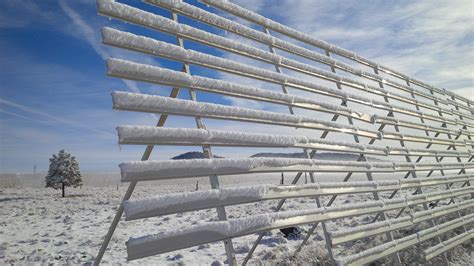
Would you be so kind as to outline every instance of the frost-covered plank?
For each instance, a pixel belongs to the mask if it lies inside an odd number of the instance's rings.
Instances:
[[[321,183],[302,185],[279,186],[273,185],[262,185],[227,188],[222,189],[183,193],[176,193],[139,199],[134,199],[130,200],[125,203],[125,210],[126,218],[130,220],[148,217],[168,214],[195,210],[212,208],[218,206],[224,206],[254,202],[265,200],[287,198],[315,196],[370,192],[375,191],[379,188],[389,190],[393,190],[399,188],[397,181],[387,181],[383,182],[349,182],[327,183]]]
[[[374,131],[328,121],[317,119],[312,117],[279,113],[225,105],[197,102],[187,100],[173,99],[173,98],[142,94],[122,92],[112,92],[113,108],[121,110],[172,114],[190,116],[196,116],[210,118],[251,122],[305,128],[325,130],[345,133],[372,138],[381,138],[381,133]]]
[[[400,140],[412,142],[428,143],[441,145],[466,146],[466,141],[462,140],[446,139],[438,138],[434,138],[418,135],[405,134],[397,132],[391,132],[383,131],[383,138],[387,139]]]
[[[474,224],[474,214],[470,214],[466,215],[450,221],[435,225],[435,226],[421,231],[417,233],[418,237],[420,241],[425,241],[436,236],[440,235],[465,225],[470,224]]]
[[[443,95],[450,95],[469,103],[474,103],[473,101],[446,90],[437,88],[415,79],[409,77],[396,71],[380,65],[352,52],[328,43],[309,35],[264,17],[258,14],[227,1],[205,0],[201,1],[213,6],[260,25],[264,26],[269,29],[273,30],[295,39],[315,46],[339,55],[355,60],[355,61],[378,69],[394,76],[411,82],[423,87],[437,92]],[[181,9],[184,14],[199,20],[198,16],[204,14],[196,8],[191,8],[174,2],[159,0],[147,0],[147,1],[163,7],[173,8],[176,11]],[[428,99],[435,99],[440,102],[447,103],[445,99],[433,96],[413,88],[402,85],[392,81],[385,81],[398,88],[424,97]],[[231,31],[233,29],[227,25],[232,24],[225,20],[219,24],[215,22],[216,17],[207,17],[200,19],[204,21],[208,20],[208,23]],[[232,26],[239,30],[233,31],[238,34],[243,31],[246,27],[236,23]],[[379,81],[384,81],[384,79],[376,75],[370,76]]]
[[[126,5],[109,1],[103,1],[103,4],[99,4],[99,12],[111,16],[133,23],[145,26],[168,33],[204,43],[239,54],[297,70],[319,77],[333,81],[336,81],[342,84],[365,90],[372,87],[359,81],[342,76],[337,75],[331,72],[322,70],[303,63],[280,56],[230,39],[203,31],[142,10],[137,9]],[[104,39],[106,43],[111,39],[110,35],[124,33],[107,27],[103,29]],[[405,123],[413,128],[414,123]],[[114,45],[113,41],[109,44]],[[416,127],[422,127],[421,124]],[[438,132],[438,129],[432,128]],[[444,130],[440,127],[439,130]]]
[[[442,122],[455,125],[465,125],[466,123],[461,120],[455,120],[443,118],[414,110],[392,105],[385,102],[366,98],[354,94],[350,94],[334,89],[318,85],[314,82],[275,72],[255,67],[219,57],[195,51],[182,48],[178,46],[150,38],[108,28],[103,30],[103,41],[107,44],[170,59],[211,68],[235,74],[279,84],[333,97],[345,99],[365,105],[387,109],[397,112],[401,112],[431,120]]]
[[[406,155],[411,156],[424,156],[453,157],[469,157],[474,156],[474,154],[471,150],[465,151],[446,150],[426,149],[412,149],[404,147],[395,147],[389,146],[389,155],[406,156]]]
[[[418,243],[417,235],[409,235],[409,236],[399,239],[394,240],[363,251],[352,255],[341,258],[336,259],[338,265],[362,265],[367,264],[375,260],[388,256],[404,249]]]
[[[98,8],[99,12],[105,15],[114,17],[128,22],[133,23],[171,34],[203,43],[229,51],[242,55],[301,71],[330,80],[361,89],[371,88],[375,93],[379,92],[380,88],[376,88],[347,77],[337,75],[331,72],[322,70],[303,63],[280,56],[245,44],[191,27],[187,25],[178,23],[169,19],[110,0],[99,1]],[[434,96],[426,94],[426,97],[434,98]]]
[[[346,194],[365,193],[380,191],[391,191],[405,188],[411,188],[423,186],[423,183],[400,184],[402,180],[394,181],[351,182],[320,183],[303,185],[278,186],[272,185],[262,185],[228,188],[224,188],[220,190],[211,190],[181,193],[175,193],[157,196],[128,200],[124,205],[127,220],[137,219],[196,210],[213,208],[219,206],[224,206],[254,202],[265,200],[289,198]],[[429,178],[433,181],[427,185],[438,185],[442,182],[459,182],[468,180],[467,178],[448,181],[444,178],[438,178],[439,183],[433,178]]]
[[[465,201],[431,209],[424,211],[414,213],[404,217],[382,221],[341,230],[333,231],[329,233],[332,245],[336,245],[351,241],[384,233],[415,225],[425,221],[447,215],[456,212],[470,209],[474,207],[474,199]]]
[[[172,251],[202,244],[270,230],[280,228],[354,216],[401,208],[411,204],[419,204],[427,202],[427,199],[421,200],[411,200],[419,196],[409,196],[405,199],[401,199],[381,200],[363,203],[349,204],[339,207],[328,207],[295,211],[276,212],[250,216],[244,218],[232,219],[224,221],[204,223],[196,226],[175,231],[135,238],[130,238],[127,242],[128,259],[131,260]],[[461,192],[465,194],[470,193],[471,189],[463,189],[452,190],[457,192]],[[423,196],[431,197],[439,195],[439,193],[428,193]],[[448,192],[444,192],[444,197],[449,198],[452,194]]]
[[[427,261],[432,259],[437,256],[459,245],[472,239],[474,239],[474,229],[470,229],[472,230],[467,231],[452,238],[442,242],[432,247],[425,250],[424,251],[425,258]]]
[[[384,78],[375,74],[351,67],[351,66],[337,61],[302,47],[274,37],[268,36],[262,32],[257,31],[243,25],[216,15],[180,1],[147,0],[147,2],[163,7],[204,22],[252,39],[284,50],[308,58],[315,60],[322,63],[337,67],[353,74],[364,77],[391,85],[400,89],[422,95],[430,99],[436,99],[440,102],[448,104],[445,99],[440,99],[427,93],[416,91],[412,88]],[[452,114],[452,109],[441,108],[432,104],[428,104],[424,102],[418,102],[411,99],[385,90],[381,88],[373,87],[371,92],[387,96],[402,101],[413,104],[417,104],[422,107],[437,111],[443,112],[447,114]]]
[[[463,134],[467,136],[471,136],[471,132],[465,130],[461,132],[457,130],[451,130],[437,127],[433,127],[406,121],[397,120],[394,123],[391,118],[384,119],[355,111],[346,107],[331,105],[312,100],[311,98],[295,96],[263,89],[202,77],[194,76],[184,73],[149,65],[135,63],[129,61],[112,59],[108,61],[108,74],[117,77],[173,86],[192,88],[209,92],[257,100],[265,101],[278,104],[282,104],[318,111],[342,115],[366,122],[386,123],[388,119],[391,124],[396,124],[407,127],[420,129],[437,132],[448,133],[455,135]],[[380,106],[370,99],[366,99],[365,104],[373,104]],[[105,33],[106,31],[116,31],[112,29],[104,29]]]
[[[432,156],[455,157],[468,157],[472,156],[472,152],[438,150],[432,150],[428,149],[422,150],[393,147],[380,147],[372,145],[366,145],[354,143],[330,141],[317,138],[312,138],[304,136],[248,133],[235,131],[227,131],[181,128],[163,128],[148,126],[119,126],[117,129],[119,137],[119,144],[138,144],[145,145],[152,144],[198,146],[204,145],[221,146],[271,147],[283,147],[306,148],[322,150],[381,155],[414,156]]]
[[[128,162],[120,164],[121,173],[123,182],[153,180],[207,176],[215,174],[220,175],[228,175],[258,173],[285,172],[390,172],[421,171],[458,169],[462,168],[467,169],[474,168],[474,163],[448,163],[444,164],[434,163],[380,163],[358,162],[303,159],[285,158],[236,158],[234,159],[205,159],[183,160],[143,161]]]
[[[122,92],[112,92],[113,106],[115,109],[132,111],[173,114],[189,116],[197,116],[209,118],[242,121],[305,128],[325,130],[346,133],[371,138],[384,138],[389,139],[430,143],[444,145],[452,145],[461,146],[465,145],[465,141],[449,140],[419,136],[405,135],[393,132],[379,132],[348,125],[321,120],[312,117],[277,113],[246,108],[207,103],[202,103],[159,96]]]
[[[342,265],[363,265],[395,253],[404,249],[414,246],[414,245],[443,234],[449,231],[474,221],[473,215],[469,215],[438,225],[433,228],[429,228],[408,236],[398,239],[389,242],[366,250],[353,255],[348,256],[338,259],[338,263]],[[459,244],[454,240],[451,248]]]
[[[418,186],[431,186],[451,183],[462,182],[466,182],[474,180],[474,175],[472,174],[462,174],[460,175],[454,174],[452,175],[448,175],[436,177],[417,178],[411,179],[403,179],[399,180],[401,188],[410,188]]]
[[[108,60],[108,74],[117,77],[173,86],[197,89],[199,90],[227,95],[279,104],[289,105],[302,108],[345,116],[370,123],[373,123],[372,116],[364,113],[358,112],[346,107],[319,102],[307,97],[296,96],[257,88],[219,80],[196,76],[192,76],[186,73],[167,69],[149,65],[135,63],[123,60]],[[103,32],[114,31],[113,29],[104,29]]]
[[[397,126],[401,127],[412,128],[426,131],[430,131],[455,135],[464,135],[470,137],[474,136],[474,132],[468,130],[462,129],[452,129],[445,127],[438,127],[430,125],[423,123],[417,123],[412,121],[402,120],[395,118],[396,117],[380,116],[375,114],[373,117],[376,123]]]
[[[365,154],[388,155],[388,148],[345,142],[332,141],[311,137],[292,135],[262,134],[241,132],[237,131],[226,131],[185,128],[169,128],[145,126],[121,126],[117,128],[120,144],[155,144],[178,145],[190,145],[235,146],[258,147],[283,147],[306,148],[322,150],[347,152],[360,154],[361,153]]]
[[[237,159],[204,159],[182,160],[144,161],[129,162],[120,164],[121,173],[123,182],[181,178],[207,176],[214,174],[221,175],[228,175],[254,173],[258,173],[281,172],[285,171],[292,172],[311,172],[315,171],[328,172],[365,172],[369,171],[378,172],[394,172],[394,165],[390,163],[343,162],[338,161],[302,159],[272,158],[239,158]]]

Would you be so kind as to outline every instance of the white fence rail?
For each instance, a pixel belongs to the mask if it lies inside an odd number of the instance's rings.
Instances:
[[[120,166],[123,181],[130,184],[96,258],[95,265],[99,264],[123,212],[127,221],[216,208],[218,221],[203,223],[174,232],[133,237],[126,243],[129,261],[136,259],[218,241],[224,242],[228,265],[249,263],[266,231],[294,226],[305,226],[306,234],[294,252],[298,254],[321,223],[329,264],[358,265],[380,260],[395,264],[408,263],[399,254],[415,248],[427,260],[436,259],[448,264],[447,251],[471,240],[474,235],[474,190],[471,184],[474,180],[474,116],[473,101],[405,75],[358,55],[266,18],[230,2],[219,0],[200,0],[209,6],[208,10],[177,0],[145,0],[161,11],[155,13],[111,0],[97,0],[98,13],[153,31],[174,36],[177,44],[108,27],[102,28],[103,44],[177,62],[182,65],[180,71],[138,62],[112,58],[107,60],[107,74],[114,77],[170,87],[170,97],[117,91],[112,94],[113,108],[118,110],[162,114],[156,126],[118,126],[119,143],[125,145],[147,145],[141,161],[124,162]],[[139,181],[194,178],[208,175],[212,189],[142,198],[130,198]],[[305,158],[213,158],[213,146],[231,148],[302,149]],[[218,176],[296,172],[290,185],[261,184],[221,187]],[[200,146],[208,159],[147,161],[155,145],[183,146],[187,147]],[[262,124],[276,130],[296,128],[295,134],[276,134],[216,129],[207,129],[202,118],[224,121],[228,124],[235,120],[249,125]],[[275,107],[271,112],[255,105],[251,108],[196,101],[200,93],[210,93],[221,100],[230,98],[288,107],[288,114]],[[240,218],[227,218],[228,206],[260,202],[277,199],[277,207]],[[194,118],[197,128],[164,128],[167,118],[174,115]],[[251,234],[259,235],[246,255],[236,254],[233,245],[234,239]],[[282,209],[286,201],[294,198],[308,198],[317,204],[290,211]],[[367,249],[356,253],[344,252],[342,245],[353,241],[366,241]],[[247,85],[218,79],[222,72],[264,85]],[[318,175],[343,173],[339,182],[319,182]],[[330,225],[342,219],[358,220],[358,226],[337,228]],[[321,151],[329,151],[336,160],[317,159]],[[189,92],[189,99],[176,99],[181,89]],[[384,235],[384,243],[370,244],[376,235]],[[355,174],[364,174],[367,181],[350,181]],[[303,174],[309,174],[311,184],[298,182]],[[198,44],[206,49],[188,49],[184,44]],[[211,77],[190,74],[191,67],[201,74],[214,73]],[[220,29],[239,37],[233,39],[218,33]],[[179,23],[178,16],[183,16],[196,23]],[[163,10],[169,12],[171,19],[162,16]],[[429,249],[419,247],[421,242],[428,243]],[[352,154],[351,160],[337,158]],[[275,72],[261,65],[274,66]],[[218,13],[210,12],[211,7],[219,9]],[[275,85],[281,87],[281,93],[274,90]],[[337,200],[346,196],[344,204]],[[388,177],[378,180],[382,173]]]

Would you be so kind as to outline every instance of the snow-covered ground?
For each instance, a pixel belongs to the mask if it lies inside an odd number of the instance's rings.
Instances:
[[[84,188],[66,188],[66,198],[61,198],[61,192],[42,187],[42,175],[0,176],[0,218],[0,264],[61,263],[83,264],[92,263],[126,188],[126,184],[119,184],[119,174],[84,174]],[[217,220],[216,210],[210,210],[182,213],[133,221],[121,220],[103,259],[105,263],[127,263],[125,243],[129,237],[133,237],[162,232],[176,231],[200,223]],[[256,250],[252,264],[283,262],[288,264],[306,262],[315,262],[328,263],[321,225],[319,226],[309,243],[297,257],[291,257],[302,239],[285,239],[278,229],[265,234],[261,244]],[[226,259],[225,252],[222,242],[218,242],[185,249],[130,262],[134,264],[162,264],[215,265],[224,264]],[[178,181],[145,182],[139,183],[133,197],[156,195],[173,192],[194,191],[198,180],[200,190],[209,188],[207,178]],[[272,211],[278,202],[273,200],[256,203],[234,206],[226,208],[229,219]],[[249,175],[242,177],[230,176],[222,178],[222,186],[254,184],[279,184],[280,174],[266,175]],[[356,253],[386,241],[384,234],[363,241],[361,240],[340,245],[335,250],[336,256]],[[332,230],[356,226],[369,222],[373,216],[362,216],[355,218],[340,219],[326,225]],[[251,235],[233,239],[238,261],[244,258],[257,236]],[[455,249],[448,257],[454,264],[467,265],[472,262],[466,245]],[[317,204],[313,198],[290,199],[284,206],[283,210],[300,210]],[[402,258],[405,263],[421,263],[421,250],[429,246],[425,243],[423,247],[402,252]],[[359,196],[341,196],[336,200],[335,205],[367,201],[372,199],[371,195]],[[340,181],[342,176],[332,175],[317,176],[318,181]],[[408,228],[399,232],[396,237],[413,232]],[[286,174],[284,183],[289,183],[293,175]],[[350,180],[363,180],[363,176],[359,175]],[[304,230],[309,230],[309,225],[300,227]],[[329,198],[322,198],[323,204],[327,202]],[[438,258],[432,262],[442,263]],[[13,185],[24,187],[7,187]],[[385,263],[391,262],[389,257]]]

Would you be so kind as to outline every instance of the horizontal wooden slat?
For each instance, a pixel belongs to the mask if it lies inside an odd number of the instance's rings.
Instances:
[[[460,234],[452,238],[438,244],[424,251],[425,259],[428,261],[441,254],[459,245],[472,239],[474,239],[474,229],[472,229],[468,231]]]
[[[137,238],[130,238],[127,242],[128,261],[144,257],[163,253],[198,245],[265,231],[292,226],[361,215],[402,208],[412,205],[425,203],[438,199],[447,198],[464,195],[472,192],[472,188],[465,188],[463,189],[453,189],[452,192],[434,193],[429,193],[422,195],[424,197],[414,196],[408,196],[404,199],[388,200],[382,200],[370,202],[354,204],[348,204],[341,207],[328,207],[298,211],[290,211],[270,213],[235,219],[230,219],[226,221],[211,222],[185,229],[161,234],[144,236]]]
[[[368,138],[379,139],[383,138],[387,139],[436,144],[442,145],[465,146],[467,142],[456,140],[435,138],[404,134],[386,131],[375,131],[338,123],[321,120],[307,116],[284,114],[273,112],[208,103],[200,103],[187,100],[173,99],[166,97],[151,95],[121,92],[112,92],[113,107],[116,109],[131,111],[172,114],[188,116],[241,121],[304,128],[324,130],[345,133],[364,137]]]
[[[336,151],[349,153],[382,155],[387,156],[389,149],[386,147],[380,147],[353,143],[332,141],[300,135],[286,135],[266,134],[250,133],[234,131],[207,130],[203,129],[181,128],[161,128],[146,126],[121,126],[117,128],[120,144],[151,144],[174,145],[195,145],[200,146],[204,145],[221,146],[258,147],[280,147],[303,148],[308,148],[321,150]],[[462,154],[461,157],[470,156]]]
[[[193,64],[210,68],[239,75],[266,81],[320,94],[347,100],[362,104],[380,108],[389,109],[398,112],[403,112],[415,116],[435,121],[443,122],[455,125],[468,125],[463,121],[444,118],[413,110],[389,104],[382,101],[367,98],[318,85],[313,82],[255,67],[219,57],[191,50],[184,49],[177,46],[150,38],[108,28],[103,30],[103,43],[122,48],[145,53],[186,63]]]
[[[295,107],[335,114],[344,116],[370,123],[376,122],[381,124],[396,125],[403,127],[412,128],[448,134],[469,136],[474,135],[472,132],[465,130],[451,130],[446,128],[429,126],[428,125],[374,115],[374,116],[355,111],[346,107],[332,105],[319,102],[306,97],[301,97],[257,88],[219,80],[196,76],[192,76],[185,73],[148,65],[139,64],[127,61],[120,60],[109,62],[108,74],[117,77],[173,86],[197,89],[199,90],[255,100],[263,101]],[[119,32],[124,38],[128,36],[124,33],[110,28],[103,29],[105,39],[109,35]],[[416,113],[418,116],[423,117],[423,113]],[[372,104],[369,99],[365,102]]]
[[[349,229],[334,231],[329,233],[332,245],[338,245],[347,242],[388,232],[415,225],[425,221],[440,217],[451,213],[474,208],[474,200],[468,200],[457,203],[453,203],[449,205],[430,209],[425,211],[417,212],[410,216],[387,220],[365,225],[354,227]]]
[[[359,63],[369,66],[393,76],[411,82],[427,89],[435,91],[443,95],[448,95],[464,101],[464,102],[473,104],[474,101],[443,89],[439,89],[391,69],[371,61],[355,53],[334,45],[332,45],[302,32],[264,17],[250,10],[243,8],[238,5],[226,1],[206,0],[201,1],[207,4],[216,7],[242,18],[263,26],[271,30],[274,30],[282,34],[290,37],[296,40],[301,41],[353,60]],[[422,96],[428,99],[433,99],[425,93],[415,89],[398,84],[392,81],[387,81],[388,83],[393,82],[395,86],[394,87]],[[155,0],[147,0],[148,2],[165,7],[171,1]],[[434,98],[439,102],[443,103],[447,100],[438,97]],[[373,77],[382,82],[383,78],[379,77]],[[179,8],[176,4],[172,7]],[[460,107],[466,107],[462,105]]]
[[[143,161],[129,162],[120,164],[121,173],[123,182],[167,179],[174,178],[172,179],[217,175],[229,175],[259,173],[284,172],[353,172],[372,173],[379,172],[384,173],[414,171],[449,170],[460,169],[470,169],[474,168],[474,163],[394,163],[380,162],[374,163],[346,161],[315,160],[309,159],[262,158],[237,158],[233,159],[204,159],[182,160]]]
[[[431,99],[435,98],[440,102],[448,104],[446,99],[437,98],[429,94],[414,90],[413,88],[402,85],[396,82],[351,66],[322,55],[318,53],[275,37],[269,36],[259,31],[254,30],[246,26],[219,16],[183,2],[179,2],[167,0],[146,0],[150,3],[173,11],[203,22],[243,36],[286,51],[310,59],[338,68],[349,73],[376,81],[381,82],[400,89],[424,96],[426,98]],[[418,105],[431,110],[440,111],[447,114],[452,114],[453,110],[439,107],[425,102],[420,102],[376,87],[372,87],[372,93],[380,94],[405,102]],[[471,115],[465,114],[469,117]]]
[[[193,192],[168,194],[152,197],[141,198],[129,200],[124,203],[126,220],[131,220],[183,212],[213,208],[219,206],[225,206],[255,202],[264,200],[318,196],[365,193],[387,191],[437,185],[460,182],[474,181],[474,176],[465,175],[459,176],[454,175],[445,177],[423,178],[417,179],[418,182],[406,182],[409,180],[358,182],[316,183],[317,184],[283,186],[267,185],[261,185],[229,188],[225,188],[218,190],[208,190]]]
[[[291,135],[259,134],[234,131],[227,131],[181,128],[162,128],[147,126],[121,126],[117,128],[120,144],[148,145],[152,144],[169,145],[198,146],[206,145],[219,146],[242,147],[270,147],[304,148],[360,154],[370,154],[386,156],[390,155],[399,156],[432,156],[455,157],[469,157],[474,155],[469,151],[459,151],[424,149],[413,149],[394,147],[382,147],[376,146],[324,140],[325,139],[307,137],[302,135]]]
[[[172,114],[190,116],[195,116],[218,119],[242,121],[296,127],[325,130],[344,133],[371,138],[381,138],[381,133],[366,129],[361,129],[357,127],[318,119],[306,116],[285,114],[246,108],[216,104],[196,102],[151,95],[121,92],[112,92],[113,106],[115,109],[133,111]]]
[[[459,218],[436,226],[436,230],[432,230],[435,228],[429,228],[421,231],[415,234],[409,235],[363,251],[346,257],[337,259],[339,265],[364,265],[369,263],[413,246],[429,239],[443,234],[449,231],[467,224],[474,222],[473,215]],[[453,242],[458,245],[460,243]]]
[[[349,108],[338,105],[334,105],[316,101],[307,97],[303,97],[267,90],[257,88],[224,81],[197,76],[192,76],[185,73],[154,66],[141,64],[121,60],[119,61],[111,61],[109,65],[108,74],[112,76],[128,79],[138,80],[144,82],[196,89],[208,92],[216,93],[248,99],[292,106],[312,110],[341,115],[370,123],[374,122],[373,116],[356,111]],[[105,28],[103,30],[104,34],[108,32],[116,32],[116,30]]]
[[[99,12],[107,16],[116,18],[150,28],[202,43],[255,59],[260,60],[285,67],[311,75],[343,84],[349,86],[364,90],[369,90],[373,93],[380,93],[380,88],[371,86],[352,79],[329,72],[280,56],[220,36],[191,27],[187,25],[178,23],[157,15],[122,4],[107,0],[105,1],[99,1],[98,8]],[[396,84],[402,87],[406,90],[413,91],[413,89],[404,85]],[[351,72],[363,76],[360,70]],[[425,97],[437,99],[429,94],[424,94]],[[378,76],[377,81],[388,82]],[[382,90],[384,95],[395,97],[389,94]],[[413,101],[413,100],[402,97],[404,101]],[[370,76],[375,74],[364,73]],[[335,64],[343,64],[339,62]],[[399,95],[396,99],[401,97]],[[440,108],[432,106],[434,108]]]

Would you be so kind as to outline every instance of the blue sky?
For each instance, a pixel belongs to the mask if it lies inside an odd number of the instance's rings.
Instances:
[[[47,171],[49,156],[61,149],[65,149],[78,157],[82,171],[117,171],[119,162],[126,160],[138,160],[144,147],[118,147],[115,126],[123,124],[154,125],[157,119],[154,115],[112,111],[110,92],[114,90],[138,91],[166,95],[170,88],[132,82],[126,82],[106,76],[104,58],[115,57],[176,69],[181,67],[177,63],[106,47],[100,43],[100,27],[110,26],[168,41],[175,42],[172,37],[102,17],[96,14],[95,0],[45,0],[41,1],[15,0],[2,0],[0,6],[0,172],[31,172],[35,164],[39,171]],[[296,1],[289,0],[276,1],[239,0],[234,2],[285,24],[342,47],[355,51],[364,56],[439,87],[445,87],[473,100],[474,40],[474,5],[472,1]],[[200,100],[243,106],[255,104],[234,99],[224,98],[202,93],[198,95]],[[249,82],[233,76],[194,67],[192,73],[244,83]],[[190,149],[171,147],[160,147],[153,158],[165,159]],[[208,52],[232,59],[238,58],[232,55],[187,42],[185,47]],[[120,1],[169,17],[170,13],[137,1]],[[172,117],[169,126],[193,127],[192,120]],[[242,39],[182,18],[181,22],[233,38]],[[189,2],[213,12],[220,12],[193,1]],[[222,125],[209,121],[211,127]],[[181,98],[187,98],[186,93],[181,93]]]

